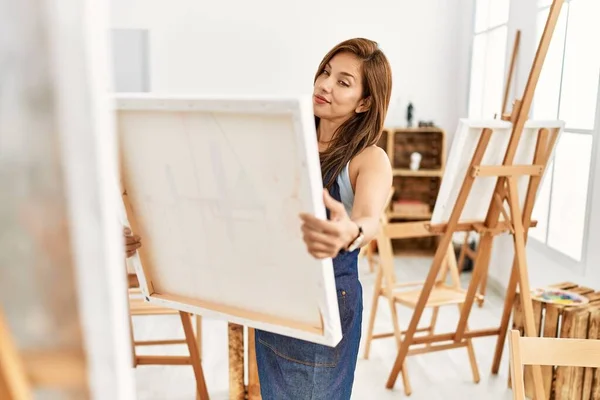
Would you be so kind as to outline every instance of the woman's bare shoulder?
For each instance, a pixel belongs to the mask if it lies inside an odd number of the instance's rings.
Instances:
[[[385,151],[380,147],[376,145],[372,145],[367,147],[355,156],[354,159],[360,165],[390,165],[389,157]]]

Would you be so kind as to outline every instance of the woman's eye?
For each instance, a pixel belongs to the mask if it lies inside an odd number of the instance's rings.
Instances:
[[[327,70],[323,70],[323,74],[329,75],[329,72]]]
[[[349,85],[349,84],[343,81],[339,81],[339,83],[343,86],[348,87]]]

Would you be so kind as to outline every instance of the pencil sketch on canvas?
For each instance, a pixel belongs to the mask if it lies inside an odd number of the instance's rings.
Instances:
[[[118,96],[117,125],[122,156],[121,175],[126,197],[128,221],[141,237],[143,245],[133,262],[148,301],[186,311],[211,316],[319,343],[334,345],[342,338],[332,264],[331,260],[315,260],[307,251],[302,239],[300,213],[309,212],[326,219],[322,196],[322,184],[311,99],[241,99],[134,96]]]

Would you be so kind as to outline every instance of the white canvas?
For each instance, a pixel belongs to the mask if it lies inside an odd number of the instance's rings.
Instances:
[[[322,197],[322,183],[311,97],[283,99],[164,97],[148,95],[122,95],[117,97],[117,127],[122,156],[122,180],[134,212],[134,216],[143,246],[131,261],[141,282],[144,293],[150,302],[193,313],[220,318],[237,323],[331,346],[336,345],[341,338],[341,327],[331,259],[317,260],[309,254],[302,239],[300,213],[307,212],[325,220],[326,215]]]
[[[442,224],[448,222],[455,205],[474,153],[484,128],[491,128],[493,132],[481,164],[483,166],[497,166],[502,164],[510,139],[512,128],[512,123],[502,120],[475,120],[461,119],[452,144],[431,220],[431,224]],[[485,220],[491,202],[497,179],[496,177],[477,177],[474,182],[459,221],[481,221]],[[523,130],[512,165],[531,165],[533,160],[539,128],[559,128],[559,136],[564,128],[564,121],[527,121]],[[518,181],[519,204],[523,208],[530,177],[526,176],[521,176]]]

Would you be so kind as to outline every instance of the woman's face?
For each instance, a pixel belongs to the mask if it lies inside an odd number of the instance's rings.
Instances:
[[[314,85],[313,102],[315,116],[326,120],[335,121],[340,123],[350,118],[353,114],[366,111],[362,97],[363,89],[362,85],[361,62],[354,54],[348,53],[337,53],[326,66],[317,78]]]

